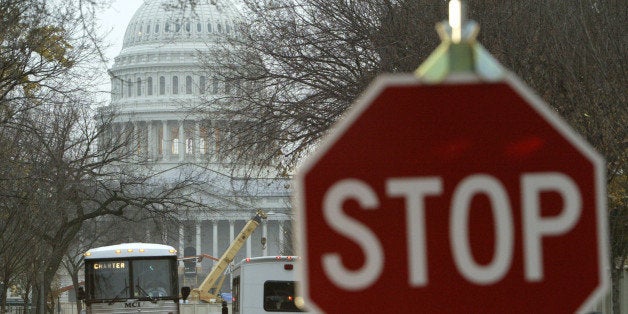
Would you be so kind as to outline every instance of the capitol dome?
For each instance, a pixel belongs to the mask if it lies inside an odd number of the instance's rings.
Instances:
[[[144,2],[134,15],[127,28],[124,37],[122,54],[131,47],[157,44],[162,45],[200,42],[204,44],[212,40],[215,35],[232,32],[236,9],[227,1],[220,1],[215,4],[209,1],[202,1],[194,7],[176,8],[179,1],[175,0],[151,0]]]
[[[214,44],[222,36],[231,34],[234,30],[234,22],[237,17],[237,10],[228,0],[200,1],[193,8],[187,7],[181,8],[178,0],[146,0],[135,13],[126,30],[121,51],[110,70],[112,91],[111,96],[112,104],[126,119],[131,114],[135,115],[148,112],[162,111],[172,112],[181,110],[181,102],[194,103],[199,101],[202,94],[221,94],[230,88],[206,75],[199,66],[198,54]]]
[[[207,51],[223,37],[233,33],[235,22],[239,15],[229,0],[199,0],[193,10],[172,8],[181,0],[145,0],[128,25],[121,50],[109,72],[112,85],[110,105],[102,109],[102,114],[114,113],[108,134],[132,135],[128,142],[135,159],[160,174],[157,178],[175,181],[191,173],[204,184],[192,192],[206,210],[191,210],[180,217],[180,225],[163,228],[162,238],[147,231],[147,239],[133,239],[137,241],[151,242],[174,234],[175,242],[169,243],[189,255],[202,252],[216,256],[224,250],[256,209],[271,214],[235,259],[243,257],[284,254],[291,244],[285,233],[290,223],[290,196],[287,179],[269,171],[266,177],[250,177],[236,173],[223,151],[227,122],[224,117],[206,109],[213,108],[212,101],[234,90],[201,67],[198,54]],[[198,262],[193,270],[202,273],[211,270],[211,261]],[[206,111],[191,109],[200,107]]]

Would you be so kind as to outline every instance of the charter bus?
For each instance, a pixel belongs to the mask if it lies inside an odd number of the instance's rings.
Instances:
[[[296,273],[300,265],[299,258],[295,256],[263,256],[265,257],[246,258],[236,265],[232,273],[232,314],[269,313],[276,312],[289,313],[296,313],[303,312],[303,298],[297,295],[297,288]]]
[[[159,244],[141,243],[127,243],[90,249],[84,254],[85,260],[85,288],[82,298],[85,303],[87,314],[106,313],[136,313],[140,311],[155,313],[179,313],[179,300],[177,262],[177,252],[173,247]]]

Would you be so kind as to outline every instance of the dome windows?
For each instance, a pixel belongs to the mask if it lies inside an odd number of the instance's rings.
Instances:
[[[204,76],[200,76],[199,81],[199,92],[200,94],[204,94],[206,89],[206,77]]]
[[[186,94],[192,94],[192,77],[188,75],[189,76],[186,76],[185,88]]]
[[[216,77],[208,78],[202,74],[198,76],[190,74],[184,76],[174,75],[170,76],[166,75],[155,77],[158,82],[156,87],[153,76],[147,75],[146,77],[124,78],[120,78],[113,81],[114,87],[114,92],[117,96],[117,99],[157,95],[161,96],[168,95],[191,95],[218,94],[236,92],[240,89],[239,82],[231,83],[222,81]],[[167,80],[171,84],[165,84]]]
[[[118,90],[119,92],[119,98],[123,98],[124,96],[124,83],[122,79],[120,78],[115,79],[116,93]]]
[[[219,82],[217,78],[213,78],[212,87],[212,94],[217,94],[219,89]]]
[[[178,94],[179,90],[179,84],[178,75],[177,77],[176,75],[172,77],[172,92],[174,95]]]
[[[153,82],[152,77],[148,77],[147,80],[147,94],[148,96],[152,96],[153,94]]]
[[[165,78],[164,76],[160,76],[159,81],[159,94],[161,95],[165,95]]]

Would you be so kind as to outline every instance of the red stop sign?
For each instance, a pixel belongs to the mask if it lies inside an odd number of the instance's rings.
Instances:
[[[413,75],[380,77],[302,167],[296,177],[299,231],[303,260],[303,294],[314,311],[334,313],[365,313],[375,311],[385,313],[570,313],[587,310],[607,288],[604,160],[542,102],[513,77],[497,83],[482,83],[466,79],[435,85],[421,85]]]

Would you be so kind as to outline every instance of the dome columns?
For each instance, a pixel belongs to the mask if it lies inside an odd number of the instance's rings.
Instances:
[[[157,156],[156,152],[157,150],[156,136],[155,131],[153,125],[153,121],[148,121],[146,122],[147,142],[147,150],[148,156],[150,160],[155,160]]]
[[[162,154],[162,158],[160,158],[164,161],[169,161],[170,159],[170,149],[168,149],[171,145],[172,142],[170,129],[167,120],[163,120],[165,121],[162,121],[162,138],[163,140],[161,150]]]
[[[179,128],[178,133],[179,137],[178,141],[178,145],[179,161],[183,162],[185,159],[186,154],[188,153],[186,149],[186,141],[185,132],[184,121],[179,121]]]
[[[144,157],[151,161],[180,162],[190,161],[195,162],[211,158],[213,161],[217,149],[215,145],[214,134],[210,132],[211,128],[206,127],[208,121],[198,120],[167,120],[137,120],[125,122],[120,122],[113,125],[112,133],[124,136],[128,136],[128,147],[131,153],[138,157]]]

